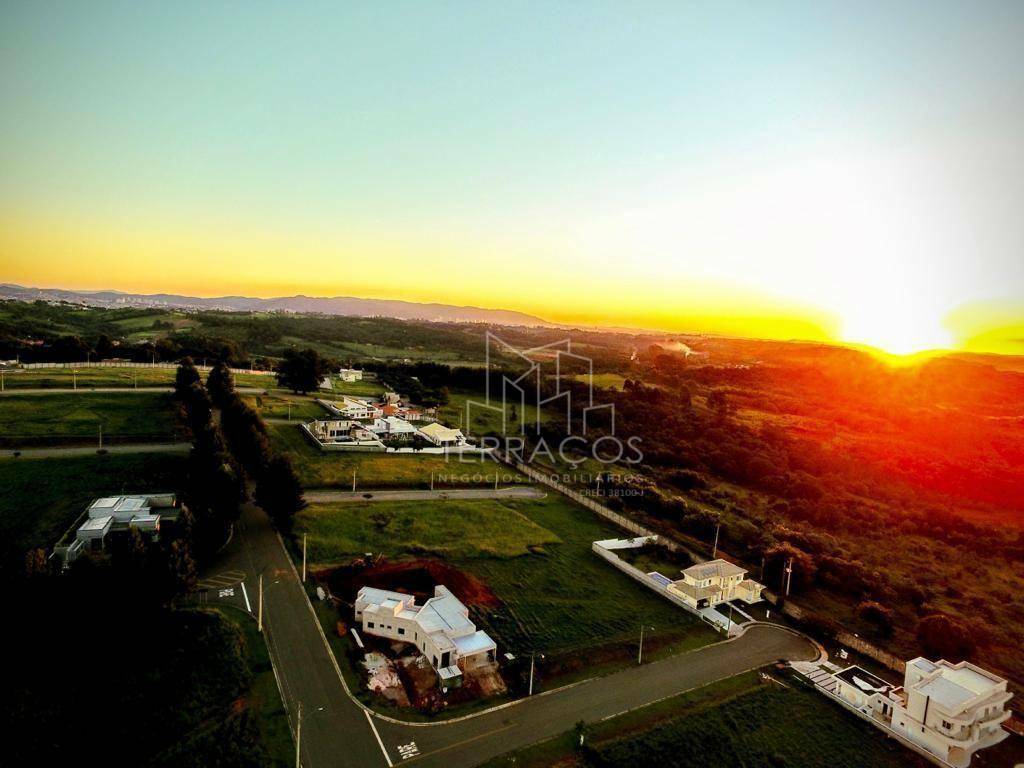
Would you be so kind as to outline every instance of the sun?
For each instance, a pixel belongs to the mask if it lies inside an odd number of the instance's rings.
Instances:
[[[848,343],[871,347],[892,356],[918,356],[922,353],[949,350],[956,344],[953,336],[943,325],[941,319],[923,312],[910,300],[900,306],[874,307],[867,302],[844,316],[841,339]]]

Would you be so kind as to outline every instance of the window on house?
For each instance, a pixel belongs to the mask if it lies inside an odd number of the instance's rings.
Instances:
[[[404,635],[405,633],[405,629],[400,627],[399,629],[398,627],[398,634],[400,635]]]
[[[942,727],[947,730],[951,730],[953,727],[952,723],[944,720],[942,722]]]
[[[374,628],[374,623],[372,622],[367,622],[367,627],[371,629]]]

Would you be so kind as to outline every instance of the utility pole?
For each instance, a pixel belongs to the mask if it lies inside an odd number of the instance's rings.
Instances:
[[[304,584],[306,581],[307,565],[307,535],[305,532],[303,535],[303,550],[302,573],[302,580]]]
[[[77,391],[77,370],[73,368],[73,389]]]
[[[786,579],[785,592],[785,596],[788,597],[790,593],[791,579],[793,567],[793,559],[791,556],[788,560],[785,571]]]
[[[301,733],[302,711],[301,701],[297,706],[296,740],[296,745],[295,762],[296,768],[301,768],[301,760],[300,756],[301,746]]]
[[[717,552],[717,548],[719,537],[719,533],[721,524],[720,522],[716,524],[716,526],[712,555],[712,560],[716,559]]]
[[[102,422],[99,426],[99,440],[98,447],[101,451],[103,447],[103,441]]]
[[[287,406],[287,418],[289,422],[291,419],[291,403],[292,402],[288,401]]]
[[[356,474],[357,470],[353,469],[352,491],[354,494],[356,491]]]
[[[638,653],[638,665],[642,664],[643,643],[645,626],[641,624],[640,631],[640,639]],[[654,626],[650,627],[646,627],[647,629],[654,630]]]
[[[434,474],[432,471],[430,474],[430,490],[433,491],[434,489]]]
[[[258,581],[258,629],[262,634],[263,628],[263,578],[260,574]]]

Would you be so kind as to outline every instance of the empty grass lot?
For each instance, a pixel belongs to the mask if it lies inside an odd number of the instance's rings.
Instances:
[[[576,754],[576,733],[570,733],[486,763],[487,768],[516,765],[520,768],[538,768],[555,764],[597,768],[612,766],[624,768],[657,765],[669,768],[734,768],[738,766],[800,766],[804,768],[894,768],[916,764],[914,755],[818,693],[796,686],[785,687],[763,683],[756,672],[733,677],[600,723],[586,725],[586,750]]]
[[[293,395],[282,393],[270,393],[257,395],[246,396],[242,398],[264,418],[285,419],[289,417],[298,423],[325,418],[329,416],[327,411],[315,401],[315,397],[311,396]]]
[[[185,457],[157,454],[123,454],[65,458],[29,459],[0,458],[0,569],[22,568],[24,551],[36,547],[44,548],[54,543],[77,518],[94,498],[113,494],[170,491],[178,487],[184,472]]]
[[[142,442],[171,440],[175,435],[175,421],[171,396],[167,393],[150,392],[130,393],[103,393],[81,392],[75,393],[6,395],[0,398],[0,442],[5,445],[34,445],[86,443],[96,440],[101,426],[105,438]]]
[[[365,515],[375,513],[372,505],[336,504],[327,515],[315,510],[300,517],[299,533],[307,530],[318,547],[332,543],[331,559],[347,548],[355,554],[373,550],[392,557],[421,556],[441,546],[448,547],[443,560],[480,578],[502,600],[502,606],[475,618],[502,646],[517,654],[530,650],[553,652],[631,640],[638,630],[638,616],[657,628],[658,636],[678,652],[713,642],[717,636],[697,619],[639,585],[591,553],[592,541],[619,535],[615,529],[558,495],[536,500],[430,501],[407,506],[403,514],[424,516],[423,522],[390,523],[394,530],[375,531]],[[447,526],[425,532],[432,520]],[[541,547],[527,547],[537,541],[546,541]],[[361,543],[365,541],[376,545],[367,549]],[[458,510],[455,517],[445,511]]]
[[[486,402],[484,392],[452,392],[449,397],[449,402],[439,409],[439,419],[446,424],[460,427],[468,436],[477,437],[490,434],[499,435],[505,434],[512,435],[521,434],[520,420],[533,425],[537,417],[537,408],[531,405],[513,407],[511,402],[502,408],[499,393],[492,398],[491,407],[485,407],[477,404]],[[502,416],[504,411],[505,424],[503,431]],[[467,404],[471,401],[469,411],[467,419]],[[541,421],[547,416],[542,412]]]
[[[435,487],[492,485],[495,473],[500,470],[503,484],[508,470],[490,460],[460,463],[456,457],[448,461],[444,455],[419,453],[403,454],[391,454],[364,452],[325,452],[314,446],[297,425],[273,423],[267,425],[274,449],[290,455],[303,487],[309,488],[336,488],[351,489],[353,474],[355,470],[358,489],[403,488],[429,488],[431,473],[435,475]],[[455,481],[440,478],[457,475]]]
[[[464,500],[448,500],[428,503],[419,502],[314,504],[300,513],[298,524],[301,530],[314,531],[308,542],[310,559],[318,564],[349,560],[353,555],[389,550],[398,540],[403,551],[445,558],[512,557],[528,554],[531,547],[559,543],[559,538],[512,507]]]

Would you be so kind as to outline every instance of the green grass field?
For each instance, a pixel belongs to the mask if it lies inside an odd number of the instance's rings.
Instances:
[[[520,420],[525,420],[527,424],[535,423],[537,411],[535,406],[529,405],[519,408],[508,404],[503,408],[505,419],[505,427],[503,432],[502,425],[502,410],[495,410],[476,405],[485,401],[484,393],[452,392],[449,397],[449,402],[440,408],[438,416],[443,423],[461,428],[466,435],[477,437],[488,434],[504,434],[513,435],[520,434]],[[501,405],[499,395],[498,400],[492,400],[491,405],[497,407]],[[471,406],[467,417],[467,401],[474,401]],[[542,412],[541,421],[545,420],[548,416]]]
[[[328,412],[321,406],[315,402],[315,396],[292,395],[281,391],[272,393],[246,396],[242,398],[264,418],[285,419],[289,417],[298,423],[328,417]]]
[[[71,388],[76,384],[79,389],[116,387],[160,388],[174,386],[175,368],[95,368],[83,367],[78,369],[30,369],[4,372],[4,389],[30,389],[39,388],[48,389]],[[252,374],[236,374],[235,381],[237,386],[267,388],[273,388],[277,386],[275,377]],[[200,372],[204,378],[207,373]]]
[[[378,530],[372,515],[384,515],[398,504],[335,504],[328,515],[316,507],[300,517],[299,531],[308,531],[319,557],[333,559],[345,552],[378,551],[393,557],[442,554],[445,561],[481,578],[503,602],[501,607],[476,618],[498,641],[500,646],[518,653],[533,650],[552,652],[631,640],[637,631],[637,615],[656,627],[661,640],[674,643],[673,653],[698,647],[716,639],[716,635],[696,619],[621,574],[591,552],[592,541],[619,535],[618,531],[557,494],[538,500],[433,501],[402,505],[402,515]],[[445,526],[431,531],[434,520]]]
[[[329,400],[332,394],[345,394],[360,397],[380,397],[385,388],[381,382],[373,380],[364,380],[352,382],[345,382],[336,376],[332,376],[332,390],[321,390],[321,396]]]
[[[147,392],[133,393],[105,393],[82,392],[76,393],[6,395],[0,398],[0,437],[6,445],[58,444],[72,442],[87,443],[97,439],[101,425],[105,438],[141,442],[170,440],[175,435],[175,420],[171,396],[166,393]]]
[[[325,452],[315,447],[297,425],[273,423],[267,425],[274,449],[289,455],[295,465],[301,484],[307,488],[323,488],[334,487],[351,489],[354,470],[356,474],[357,489],[404,488],[429,488],[431,473],[435,473],[435,487],[492,485],[496,471],[501,470],[503,483],[508,472],[491,460],[462,464],[455,457],[448,461],[444,455],[419,453],[409,454],[391,454],[360,452]]]
[[[172,491],[178,487],[184,472],[185,457],[162,454],[123,454],[53,459],[0,458],[0,569],[22,568],[25,550],[36,547],[48,547],[56,541],[84,510],[88,503],[99,496],[126,493]]]
[[[787,682],[788,688],[762,681],[755,671],[730,678],[606,721],[586,725],[584,751],[577,752],[577,733],[567,734],[485,763],[488,768],[514,765],[518,768],[540,768],[556,764],[585,768],[644,768],[655,765],[671,768],[718,768],[788,766],[807,768],[895,768],[912,764],[913,755],[872,727],[818,693]]]
[[[512,506],[473,500],[448,500],[439,502],[382,502],[314,504],[300,513],[297,524],[299,530],[313,532],[308,541],[310,559],[317,564],[337,562],[365,552],[393,550],[395,541],[401,541],[401,551],[444,558],[511,557],[528,554],[531,547],[559,543],[560,539],[553,533],[539,526]]]

